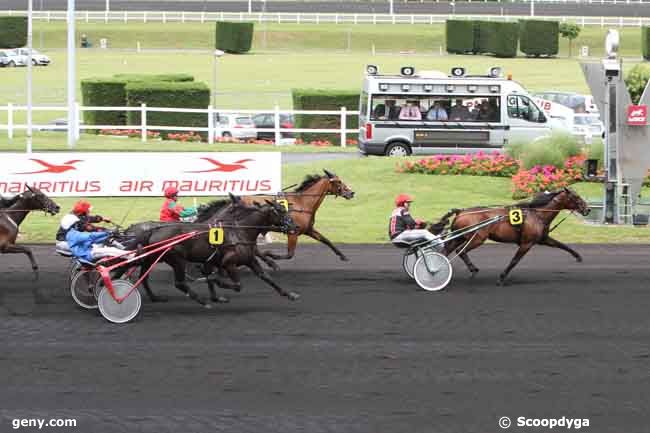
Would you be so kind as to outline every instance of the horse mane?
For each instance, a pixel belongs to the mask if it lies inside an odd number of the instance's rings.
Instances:
[[[3,197],[0,197],[0,208],[7,208],[13,205],[19,200],[20,196],[19,194],[7,199]]]
[[[542,207],[546,205],[552,201],[556,196],[562,192],[562,189],[557,191],[549,192],[544,192],[538,193],[529,201],[520,202],[516,203],[516,207],[527,208],[537,208]]]
[[[295,192],[302,192],[314,184],[318,181],[321,180],[322,176],[315,174],[313,175],[307,175],[302,182],[294,191]]]
[[[221,199],[219,200],[214,200],[201,207],[201,209],[198,213],[197,220],[203,220],[206,218],[208,218],[232,202],[230,199]]]

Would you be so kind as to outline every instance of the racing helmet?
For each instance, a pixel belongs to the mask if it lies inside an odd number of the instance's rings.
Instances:
[[[170,198],[174,197],[178,195],[178,189],[175,187],[169,187],[165,189],[164,192],[166,198]]]
[[[413,197],[407,194],[401,193],[395,199],[395,205],[399,207],[404,205],[404,203],[411,202],[413,201]]]
[[[74,214],[66,214],[62,219],[60,224],[62,229],[66,231],[70,229],[73,226],[81,220]]]
[[[74,214],[78,216],[82,215],[86,215],[91,211],[92,207],[90,203],[84,200],[81,200],[76,203],[75,204],[72,211]]]

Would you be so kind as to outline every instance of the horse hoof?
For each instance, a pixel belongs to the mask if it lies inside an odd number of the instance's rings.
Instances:
[[[287,296],[289,300],[294,301],[298,300],[300,297],[301,296],[297,293],[293,292],[289,292]]]
[[[579,257],[576,257],[576,262],[578,263],[582,263],[583,261],[582,257],[581,256],[577,256]]]
[[[471,274],[470,278],[473,279],[474,279],[474,278],[479,271],[479,269],[474,269],[470,271],[471,273]]]
[[[216,303],[229,303],[229,298],[222,296],[219,296],[211,298],[212,301]]]
[[[212,304],[208,303],[206,303],[202,306],[205,306],[203,307],[207,309],[211,309],[213,308]]]
[[[150,298],[151,302],[157,303],[168,302],[168,298],[165,296],[151,296]]]
[[[496,283],[497,286],[503,286],[505,285],[505,281],[501,278],[499,278]]]
[[[345,255],[341,255],[340,257],[341,261],[349,261],[349,260]]]

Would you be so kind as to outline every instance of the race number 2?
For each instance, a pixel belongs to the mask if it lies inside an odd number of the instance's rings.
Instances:
[[[219,245],[223,244],[224,238],[224,232],[223,228],[211,228],[209,231],[209,244],[214,245]]]
[[[522,210],[518,208],[514,208],[509,211],[509,220],[511,225],[521,225],[523,222],[523,214]]]

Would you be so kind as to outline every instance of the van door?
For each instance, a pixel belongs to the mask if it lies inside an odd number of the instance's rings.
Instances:
[[[536,139],[550,134],[551,130],[546,117],[540,108],[538,108],[532,100],[526,96],[520,95],[512,94],[507,96],[507,121],[509,125],[509,129],[506,134],[507,142],[530,142]]]

